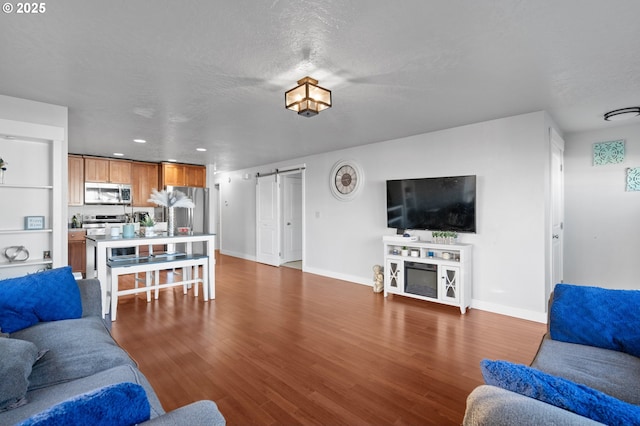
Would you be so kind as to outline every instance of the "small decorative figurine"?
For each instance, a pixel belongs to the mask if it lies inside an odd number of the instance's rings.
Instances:
[[[374,281],[373,291],[376,293],[379,293],[383,291],[384,283],[384,277],[383,270],[382,266],[378,265],[374,265],[373,269],[374,273],[373,279]]]

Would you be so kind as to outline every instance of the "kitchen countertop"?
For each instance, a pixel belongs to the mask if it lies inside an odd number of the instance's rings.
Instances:
[[[184,233],[177,233],[173,236],[168,236],[166,232],[159,232],[152,236],[142,236],[136,235],[133,237],[126,237],[126,238],[121,235],[117,236],[105,235],[87,235],[87,239],[97,242],[112,241],[120,241],[124,240],[128,241],[143,240],[166,239],[176,238],[176,239],[188,237],[193,237],[214,236],[217,234],[202,233],[198,232]]]

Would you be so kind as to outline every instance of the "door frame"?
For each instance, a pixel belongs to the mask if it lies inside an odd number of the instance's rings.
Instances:
[[[302,171],[291,171],[293,172],[282,173],[282,178],[281,182],[282,188],[281,200],[282,206],[281,210],[282,214],[281,229],[282,235],[281,239],[282,251],[282,259],[283,263],[294,261],[302,260],[303,240],[302,236],[303,234],[302,225],[304,217],[303,216],[303,204],[302,200],[303,190],[303,186]],[[300,205],[295,207],[299,210],[299,232],[296,236],[296,240],[300,245],[300,255],[290,259],[287,255],[289,247],[288,248],[287,227],[286,206],[289,200],[293,196],[290,192],[290,186],[286,185],[293,180],[299,181],[300,188],[299,193]]]
[[[549,299],[557,280],[554,271],[559,271],[559,279],[562,283],[563,277],[564,223],[564,156],[565,142],[555,129],[550,128],[549,133],[549,165],[550,169],[549,182],[549,216],[548,245],[549,249],[548,256],[549,261],[548,268],[549,268],[547,282],[545,286],[545,312],[548,307],[548,303],[546,303]],[[554,156],[556,152],[559,157],[558,169],[554,170]],[[559,224],[556,230],[554,228],[555,211],[559,216]],[[559,190],[559,194],[554,192]]]

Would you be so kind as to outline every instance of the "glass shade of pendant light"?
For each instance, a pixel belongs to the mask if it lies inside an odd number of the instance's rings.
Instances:
[[[640,116],[640,107],[627,107],[629,108],[624,108],[611,111],[604,114],[604,121],[619,121],[635,117]]]
[[[298,81],[298,86],[290,90],[285,93],[285,107],[296,112],[300,115],[307,117],[316,116],[319,112],[332,107],[331,91],[318,86],[318,81],[310,77],[306,77]]]

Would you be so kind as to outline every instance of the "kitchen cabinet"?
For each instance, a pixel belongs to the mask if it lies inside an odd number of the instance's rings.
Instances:
[[[163,186],[184,186],[185,182],[185,170],[184,165],[175,163],[161,163],[161,178]]]
[[[150,246],[152,249],[154,254],[163,253],[167,251],[167,246],[165,245],[151,245],[153,246],[146,245],[142,245],[137,249],[139,250],[138,255],[142,257],[147,256],[149,256],[150,252]]]
[[[153,189],[159,189],[159,167],[157,163],[133,162],[132,165],[132,192],[133,196],[132,205],[135,207],[155,207],[156,205],[147,201],[148,200]]]
[[[68,232],[68,260],[69,264],[72,268],[72,272],[78,272],[82,273],[83,278],[86,277],[86,230],[75,230]]]
[[[82,206],[84,202],[84,160],[82,156],[74,155],[68,155],[68,206]]]
[[[103,158],[89,157],[84,157],[84,181],[87,182],[113,183],[126,184],[131,184],[132,162],[128,160],[119,160]]]
[[[120,160],[109,160],[109,174],[111,183],[130,184],[132,176],[132,164],[130,161]]]
[[[161,163],[161,178],[162,186],[181,186],[202,187],[206,187],[206,167],[204,166],[173,163]]]
[[[185,174],[186,186],[193,187],[206,187],[206,168],[203,166],[189,166],[191,165],[185,167]]]

